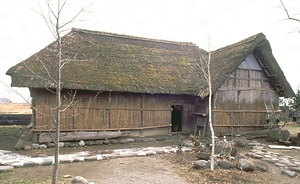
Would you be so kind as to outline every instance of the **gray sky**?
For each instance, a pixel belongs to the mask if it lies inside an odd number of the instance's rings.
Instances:
[[[175,41],[191,42],[195,43],[202,48],[208,50],[208,34],[210,37],[212,50],[234,43],[262,31],[270,42],[275,57],[290,84],[295,91],[300,86],[300,33],[295,33],[300,24],[292,21],[283,21],[287,18],[284,12],[280,7],[280,0],[274,0],[157,0],[69,0],[62,18],[68,20],[83,7],[91,6],[69,27],[75,27],[80,28],[142,37]],[[2,25],[0,37],[0,46],[1,50],[0,55],[0,82],[0,97],[6,97],[15,102],[20,102],[25,101],[5,86],[10,86],[10,77],[5,75],[8,69],[42,49],[54,40],[42,17],[32,10],[41,11],[39,4],[44,7],[43,0],[9,0],[11,1],[0,1],[0,21]],[[290,10],[292,14],[300,13],[300,1],[294,0],[285,0],[287,6]],[[27,89],[14,88],[27,99],[29,98],[29,93]]]

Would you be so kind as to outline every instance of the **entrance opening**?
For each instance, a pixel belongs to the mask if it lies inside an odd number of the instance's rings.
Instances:
[[[181,132],[182,130],[182,105],[173,105],[170,107],[174,110],[172,110],[171,119],[172,124],[171,131],[174,132]]]

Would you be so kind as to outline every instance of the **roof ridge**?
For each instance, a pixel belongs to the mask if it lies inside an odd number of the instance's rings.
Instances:
[[[72,31],[75,32],[79,32],[99,35],[103,35],[105,36],[121,38],[126,39],[130,39],[143,41],[147,41],[157,43],[171,44],[178,45],[187,46],[198,47],[195,43],[189,42],[179,42],[166,40],[156,39],[147,38],[143,37],[133,36],[122,34],[112,33],[108,32],[96,31],[89,30],[76,28],[72,28]]]
[[[232,44],[222,47],[214,51],[211,52],[219,52],[229,49],[240,46],[241,45],[246,44],[253,41],[258,37],[260,36],[264,36],[264,37],[266,36],[262,33],[258,33],[256,34],[251,36],[247,38]]]

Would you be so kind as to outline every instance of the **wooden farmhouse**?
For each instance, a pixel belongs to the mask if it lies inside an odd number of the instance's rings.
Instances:
[[[208,103],[208,86],[199,67],[200,59],[207,58],[208,53],[192,43],[188,43],[151,39],[78,29],[74,29],[62,38],[63,45],[62,50],[62,93],[61,132],[130,131],[132,136],[145,136],[163,134],[174,132],[191,133],[203,131],[202,123],[207,121]],[[279,110],[278,97],[293,97],[294,93],[273,55],[270,44],[264,34],[260,33],[239,42],[211,52],[211,63],[213,99],[212,120],[217,134],[222,135],[267,127],[266,115],[267,113],[266,104],[273,106],[273,112]],[[54,131],[55,83],[54,77],[57,70],[57,43],[53,42],[45,48],[7,71],[7,75],[11,75],[13,87],[28,87],[32,97],[33,115],[32,119],[33,129],[36,135],[43,132]]]

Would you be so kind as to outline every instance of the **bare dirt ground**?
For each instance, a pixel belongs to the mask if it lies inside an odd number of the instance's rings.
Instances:
[[[196,170],[192,168],[193,163],[196,159],[196,152],[166,154],[143,157],[132,157],[98,161],[66,164],[61,164],[59,172],[59,183],[70,183],[73,178],[63,178],[64,175],[78,176],[82,176],[91,182],[103,184],[110,183],[129,184],[142,183],[149,184],[151,183],[162,184],[209,183],[244,183],[295,184],[299,183],[300,177],[290,178],[281,174],[281,169],[273,165],[269,165],[269,172],[253,171],[255,172],[244,172],[237,169],[232,169],[228,170],[218,169],[214,171],[207,170]],[[0,183],[51,183],[52,170],[52,166],[38,166],[40,167],[17,168],[8,173],[0,173]],[[106,150],[122,148],[175,145],[177,143],[174,139],[169,141],[126,144],[118,144],[84,147],[75,149],[73,148],[62,148],[61,153],[69,153],[83,151],[89,151]],[[49,155],[53,154],[53,149],[48,149],[44,150],[35,150],[27,151],[26,155],[38,156],[40,154],[45,154]],[[272,151],[292,156],[296,159],[300,159],[299,150],[272,150]],[[248,151],[249,148],[240,150],[241,153]],[[269,143],[262,139],[259,142]],[[20,152],[21,155],[25,151]]]
[[[95,162],[88,162],[65,164],[60,164],[59,179],[60,183],[70,183],[72,179],[63,178],[64,175],[78,176],[82,176],[91,182],[102,184],[110,183],[123,184],[136,184],[140,183],[151,184],[174,184],[197,183],[250,183],[283,184],[299,184],[299,176],[295,178],[290,178],[281,174],[280,173],[280,168],[271,165],[269,172],[262,172],[258,171],[250,172],[245,172],[235,169],[228,170],[216,169],[215,171],[203,170],[196,170],[192,168],[192,163],[195,159],[195,153],[191,152],[192,153],[178,154],[172,154],[158,155],[143,157],[138,157],[120,158]],[[8,173],[0,174],[1,183],[51,183],[52,166],[41,166],[39,167],[20,168]]]
[[[258,171],[250,172],[244,172],[237,169],[223,170],[225,169],[216,169],[215,171],[205,170],[196,170],[191,167],[196,158],[196,153],[190,152],[182,154],[177,153],[140,157],[119,158],[110,160],[65,164],[60,164],[59,175],[59,183],[70,183],[73,178],[63,178],[64,175],[81,176],[92,182],[97,183],[133,184],[138,183],[153,184],[168,184],[203,183],[252,183],[281,184],[298,184],[300,180],[300,175],[295,178],[290,178],[281,174],[281,168],[269,164],[269,172],[262,172]],[[52,166],[41,166],[37,167],[17,168],[11,172],[5,173],[0,173],[0,183],[17,183],[19,184],[24,183],[28,184],[35,183],[51,183],[52,170]],[[4,126],[0,128],[0,149],[10,150],[22,154],[36,156],[43,154],[52,155],[54,149],[23,151],[15,151],[14,146],[17,140],[24,130],[25,126]],[[178,144],[180,142],[173,141],[159,142],[137,143],[123,145],[108,145],[94,146],[79,148],[61,148],[61,154],[83,151],[90,151],[105,150],[121,148],[157,146],[162,146]],[[293,157],[300,160],[300,150],[271,150],[274,152],[279,152]],[[296,126],[290,124],[286,127],[290,129],[295,136],[300,131],[300,126]],[[9,108],[6,106],[6,111],[10,110],[13,113],[18,107]],[[248,150],[241,150],[242,153]],[[264,139],[258,141],[264,142]]]
[[[149,157],[120,158],[116,159],[97,162],[89,162],[66,164],[60,166],[60,175],[59,179],[61,183],[70,183],[71,179],[64,179],[61,177],[65,175],[80,176],[86,177],[86,179],[95,183],[103,184],[112,183],[116,184],[119,183],[125,184],[140,183],[151,184],[155,183],[160,184],[160,183],[173,184],[182,184],[186,183],[184,178],[178,175],[175,168],[170,161],[164,160],[159,156]],[[16,182],[21,183],[51,183],[51,179],[52,167],[48,166],[44,167],[39,167],[16,169],[11,173],[6,173],[4,183],[12,183]],[[17,179],[16,176],[22,176]]]

